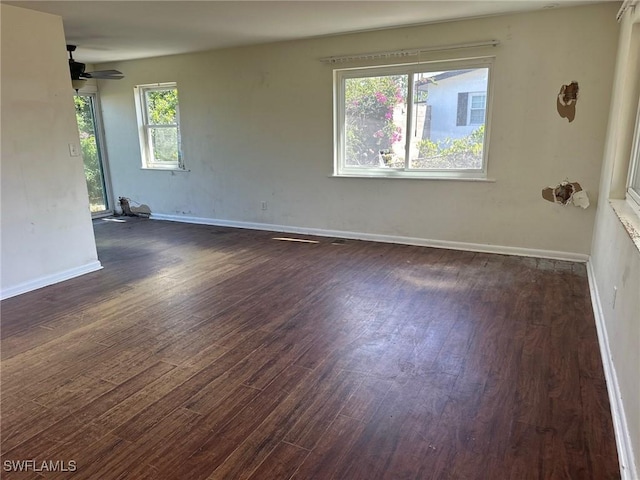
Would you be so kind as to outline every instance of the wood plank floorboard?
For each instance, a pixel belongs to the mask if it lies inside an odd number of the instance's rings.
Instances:
[[[77,471],[1,471],[2,479],[225,479],[366,480],[389,479],[515,479],[620,479],[620,473],[609,405],[584,265],[568,262],[257,231],[127,218],[125,222],[94,221],[101,270],[1,302],[0,359],[1,461],[75,461]],[[291,237],[316,243],[287,241]]]

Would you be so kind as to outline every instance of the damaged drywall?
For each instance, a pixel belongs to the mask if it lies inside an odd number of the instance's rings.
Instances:
[[[564,181],[553,187],[547,187],[542,190],[542,198],[550,202],[565,205],[573,204],[573,205],[584,209],[588,208],[590,204],[588,196],[581,186],[578,182],[572,182]]]
[[[572,81],[570,84],[562,86],[558,95],[557,96],[557,111],[562,118],[567,118],[570,123],[575,119],[576,105],[579,94],[579,86],[577,81]]]

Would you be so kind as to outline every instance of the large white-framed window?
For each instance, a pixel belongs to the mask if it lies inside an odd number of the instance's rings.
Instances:
[[[639,102],[634,135],[634,140],[627,183],[627,200],[640,216],[640,104]]]
[[[142,162],[142,167],[147,169],[184,170],[181,148],[181,138],[178,93],[177,84],[173,82],[144,85],[139,85],[134,88]]]
[[[489,121],[491,105],[491,72],[493,57],[470,59],[334,70],[334,104],[335,132],[334,175],[371,177],[481,179],[487,177],[487,162]]]

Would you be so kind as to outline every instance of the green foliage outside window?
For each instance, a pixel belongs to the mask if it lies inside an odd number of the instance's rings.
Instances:
[[[178,94],[177,89],[173,88],[174,89],[149,90],[145,92],[146,98],[148,117],[148,122],[153,125],[176,124],[177,122]]]
[[[149,127],[149,133],[153,151],[154,162],[179,162],[180,157],[179,138],[178,115],[178,94],[177,89],[173,88],[168,89],[154,90],[149,90],[145,92],[147,112],[147,120],[150,125],[168,125],[165,127]]]
[[[98,150],[94,127],[90,97],[75,95],[74,100],[76,111],[76,118],[78,126],[80,143],[84,164],[84,170],[88,189],[91,211],[100,211],[105,209],[104,190],[101,166],[99,161]]]
[[[412,168],[458,169],[470,169],[482,167],[483,148],[485,129],[485,125],[481,126],[468,135],[464,137],[456,139],[448,138],[437,143],[427,139],[422,140],[418,142],[419,158],[412,162]]]

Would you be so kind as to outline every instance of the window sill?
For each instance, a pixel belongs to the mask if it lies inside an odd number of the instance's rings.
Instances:
[[[443,176],[408,175],[404,174],[386,175],[372,174],[360,173],[358,174],[333,174],[328,176],[331,178],[357,178],[380,179],[390,179],[395,180],[399,179],[410,180],[422,180],[451,181],[478,182],[493,183],[497,182],[495,178],[477,177],[465,177]]]
[[[628,202],[627,200],[613,199],[609,201],[612,208],[638,250],[640,253],[640,216]]]
[[[181,168],[157,167],[141,167],[141,170],[148,171],[157,171],[176,172],[190,172],[190,170]]]

